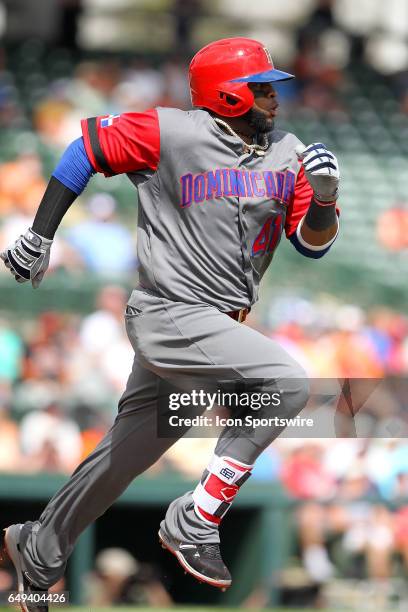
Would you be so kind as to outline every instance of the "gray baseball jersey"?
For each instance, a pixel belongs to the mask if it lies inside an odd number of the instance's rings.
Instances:
[[[225,132],[208,112],[202,110],[186,111],[170,108],[158,108],[151,111],[88,119],[81,122],[87,153],[95,168],[108,176],[126,172],[139,192],[138,247],[140,286],[153,291],[166,298],[191,303],[206,303],[215,306],[224,312],[250,306],[257,300],[260,279],[269,265],[284,229],[287,236],[292,234],[309,206],[312,192],[294,150],[299,141],[293,134],[277,130],[268,134],[269,146],[265,152],[249,151],[242,140]]]

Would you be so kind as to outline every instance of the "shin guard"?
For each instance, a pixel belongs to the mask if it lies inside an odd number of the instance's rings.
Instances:
[[[193,493],[194,508],[197,516],[205,522],[214,525],[219,525],[221,520],[229,509],[239,489],[246,480],[250,477],[253,466],[246,465],[228,457],[219,457],[214,455],[208,467],[204,472],[202,478]]]

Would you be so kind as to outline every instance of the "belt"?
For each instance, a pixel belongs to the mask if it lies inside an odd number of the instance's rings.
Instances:
[[[228,312],[226,314],[235,320],[240,323],[245,321],[247,316],[250,312],[250,308],[242,308],[241,310]]]

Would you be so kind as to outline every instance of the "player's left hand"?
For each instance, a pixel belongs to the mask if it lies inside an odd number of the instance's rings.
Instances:
[[[22,283],[30,281],[35,289],[38,287],[49,265],[50,251],[52,240],[44,238],[36,233],[30,228],[26,233],[18,238],[13,245],[0,254],[0,257],[15,278],[17,282]]]
[[[295,150],[298,158],[302,161],[306,177],[314,192],[315,199],[322,204],[335,202],[338,196],[340,173],[337,158],[321,143],[315,143],[305,147],[302,145],[298,145]]]

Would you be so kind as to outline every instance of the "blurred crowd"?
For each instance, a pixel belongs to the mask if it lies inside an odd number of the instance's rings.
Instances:
[[[38,316],[13,321],[13,317],[4,313],[0,320],[0,470],[70,472],[104,434],[115,413],[118,399],[125,386],[131,368],[133,353],[125,332],[123,316],[129,293],[119,285],[107,285],[97,294],[95,310],[84,316],[73,312],[46,311]],[[296,296],[281,296],[272,302],[266,312],[250,315],[248,324],[277,340],[304,366],[310,378],[341,378],[385,379],[389,384],[380,386],[372,409],[378,422],[375,435],[391,436],[386,427],[391,420],[399,418],[404,428],[405,395],[404,378],[408,371],[408,321],[405,315],[384,307],[364,311],[358,307],[341,303],[325,296],[312,301]],[[200,473],[208,450],[208,441],[186,440],[186,444],[195,444],[194,459],[186,465],[183,459],[184,447],[171,451],[167,459],[154,469],[173,469],[195,477]],[[203,455],[198,451],[203,445]],[[270,479],[275,477],[272,469]]]
[[[56,43],[67,46],[52,48],[41,38],[17,39],[20,43],[0,46],[0,250],[8,244],[31,223],[49,176],[65,147],[80,134],[80,118],[104,114],[141,111],[154,106],[173,106],[185,109],[190,107],[187,68],[195,42],[191,40],[191,49],[176,43],[170,53],[111,53],[89,53],[74,47],[74,32],[69,40],[56,38]],[[383,13],[378,2],[371,12],[372,24],[363,31],[354,3],[343,0],[320,0],[301,3],[290,2],[286,8],[284,27],[280,29],[282,19],[270,3],[260,2],[249,22],[260,26],[262,15],[266,15],[272,24],[267,30],[243,32],[239,26],[234,34],[258,35],[270,47],[276,63],[296,74],[297,79],[278,88],[281,101],[279,122],[306,140],[317,137],[332,143],[341,154],[342,147],[387,152],[396,156],[407,151],[406,98],[408,87],[408,60],[387,71],[373,61],[372,49],[388,49],[386,43],[374,45],[376,23],[383,14],[384,36],[389,42],[400,35],[394,18],[402,10],[399,2],[393,2],[394,19],[388,19],[390,11]],[[89,270],[99,275],[129,276],[135,273],[137,266],[135,251],[136,192],[125,178],[105,179],[99,176],[93,178],[80,202],[71,208],[58,234],[52,252],[51,273],[60,270],[76,275]],[[377,239],[386,249],[404,250],[406,246],[401,219],[406,217],[405,202],[396,202],[395,181],[390,180],[385,187],[383,218],[379,221]],[[167,8],[178,16],[173,25],[180,39],[190,20],[198,23],[205,18],[197,0],[193,3],[178,1]],[[78,16],[87,10],[87,2],[59,2],[71,21],[73,12]],[[229,2],[221,2],[204,14],[228,15]],[[244,4],[237,2],[233,12],[238,20]],[[360,248],[365,253],[369,247],[363,240]],[[388,55],[400,57],[394,47]],[[344,198],[348,209],[350,201],[346,192]],[[6,7],[12,12],[12,3]]]
[[[56,151],[80,135],[79,119],[102,114],[142,111],[153,106],[174,106],[184,109],[190,106],[187,76],[188,63],[195,50],[213,38],[237,35],[259,37],[269,48],[276,64],[293,72],[297,80],[278,89],[286,105],[280,111],[287,114],[291,107],[309,109],[320,114],[324,120],[331,116],[341,122],[346,112],[351,118],[360,111],[407,112],[408,78],[408,47],[406,41],[408,30],[404,0],[393,0],[390,8],[375,0],[361,0],[357,3],[347,0],[309,0],[289,2],[285,13],[266,0],[259,2],[248,16],[245,1],[234,2],[234,19],[239,21],[234,28],[228,0],[221,2],[217,12],[216,6],[199,8],[199,0],[178,1],[173,8],[178,18],[173,24],[176,39],[170,49],[145,48],[133,50],[131,46],[120,51],[102,39],[98,53],[75,49],[74,40],[55,39],[54,49],[44,37],[26,36],[14,42],[0,46],[0,126],[8,128],[25,128],[37,134],[41,144]],[[206,40],[194,39],[194,29],[188,29],[189,36],[181,34],[185,22],[207,23],[212,15],[219,25],[223,15],[230,26],[205,33]],[[370,83],[377,93],[378,100],[370,100]],[[369,5],[370,23],[360,5]],[[143,20],[144,11],[141,6],[135,20]],[[365,30],[360,18],[364,14]],[[109,16],[112,20],[115,14],[110,10]]]
[[[294,73],[297,80],[278,89],[285,103],[280,113],[288,113],[291,106],[309,109],[320,114],[324,120],[331,115],[341,123],[345,112],[352,118],[355,113],[364,110],[370,113],[383,110],[407,112],[408,60],[406,5],[403,0],[392,0],[390,8],[376,0],[308,0],[288,2],[285,11],[265,0],[260,0],[248,15],[245,1],[234,1],[233,15],[229,0],[218,1],[206,8],[199,0],[176,0],[161,8],[161,15],[173,16],[174,43],[167,49],[164,37],[162,50],[147,45],[135,50],[131,45],[118,49],[101,37],[97,53],[90,53],[86,44],[77,49],[78,36],[73,35],[67,42],[63,35],[70,28],[61,28],[61,37],[57,36],[58,27],[54,24],[56,34],[52,46],[45,36],[20,37],[6,34],[4,47],[0,45],[0,126],[7,128],[22,128],[30,130],[37,135],[41,144],[56,152],[80,135],[79,119],[102,114],[142,111],[153,106],[174,106],[185,109],[190,106],[187,76],[188,63],[195,50],[213,38],[237,35],[259,37],[270,49],[276,63]],[[124,10],[123,19],[142,22],[145,15],[160,17],[160,13],[135,5],[135,16]],[[207,40],[201,40],[198,32],[187,25],[208,23],[213,18],[219,27],[202,34]],[[369,82],[377,92],[378,100],[370,100]],[[74,4],[80,17],[80,0],[58,4]],[[91,14],[97,21],[96,0],[91,0],[94,5]],[[115,11],[109,6],[109,17],[113,23]],[[99,10],[103,12],[107,7],[102,0]],[[91,27],[92,35],[101,33]],[[222,31],[223,17],[227,24]],[[122,1],[119,13],[125,8]],[[126,3],[132,9],[132,0]],[[84,2],[83,13],[88,12]]]
[[[135,236],[136,194],[131,186],[95,176],[80,204],[72,207],[56,237],[51,256],[50,277],[61,273],[79,276],[85,272],[109,282],[98,294],[94,311],[82,316],[77,312],[45,310],[40,316],[20,319],[0,306],[0,472],[52,472],[69,474],[96,445],[110,426],[134,358],[124,329],[123,314],[129,293],[111,279],[133,283],[137,268]],[[192,25],[204,9],[201,2],[177,2],[175,52],[157,59],[138,54],[125,60],[114,55],[78,56],[78,22],[84,2],[63,2],[68,27],[60,32],[60,43],[70,47],[49,52],[42,40],[29,39],[13,49],[0,48],[0,252],[30,225],[50,174],[63,149],[80,134],[81,117],[135,111],[162,104],[188,109],[190,102],[186,75],[187,57],[194,45]],[[299,554],[309,579],[321,584],[335,575],[368,575],[381,581],[390,578],[395,557],[405,572],[408,568],[408,441],[392,437],[392,428],[385,438],[324,440],[278,439],[257,461],[252,480],[266,485],[278,481],[289,496],[301,502],[295,515],[299,536]],[[408,67],[406,2],[354,2],[350,0],[286,1],[287,20],[281,23],[270,0],[259,1],[249,12],[247,2],[216,2],[218,15],[240,19],[241,12],[251,30],[219,33],[258,36],[270,46],[277,63],[296,73],[298,79],[281,90],[283,121],[303,110],[303,117],[325,121],[329,115],[341,128],[357,113],[378,147],[387,140],[378,130],[382,120],[370,113],[381,109],[405,120],[408,109]],[[380,399],[384,413],[404,413],[406,393],[397,383],[408,375],[408,317],[384,305],[366,309],[323,295],[312,298],[280,293],[263,311],[252,312],[247,323],[280,342],[303,366],[311,378],[341,377],[382,378],[390,382]],[[99,558],[90,585],[89,601],[99,605],[126,601],[130,590],[135,601],[166,606],[171,604],[153,568],[142,566],[125,551],[111,550]],[[199,477],[214,448],[215,439],[182,439],[148,472],[147,477],[175,472],[193,480]],[[378,98],[370,102],[363,82],[369,73],[376,80]],[[396,122],[395,142],[406,148],[406,125]],[[0,266],[0,283],[6,280],[4,266]],[[382,223],[384,242],[391,234]],[[264,26],[266,10],[272,25]],[[3,15],[0,1],[0,35]]]
[[[163,584],[162,575],[159,568],[154,565],[142,562],[135,558],[130,551],[123,548],[113,547],[103,549],[94,557],[94,570],[82,576],[83,599],[86,604],[98,609],[112,605],[129,605],[160,609],[171,607],[174,602]],[[9,562],[2,561],[0,567],[0,604],[7,605],[9,591],[17,591],[17,586],[15,572],[11,570]],[[62,593],[67,591],[68,583],[64,576],[49,589],[50,593]]]
[[[95,445],[110,424],[117,399],[124,388],[132,365],[132,350],[124,332],[123,316],[127,295],[121,287],[107,285],[99,295],[95,311],[82,319],[79,315],[45,312],[35,321],[26,320],[18,323],[14,329],[3,319],[0,323],[0,368],[1,394],[0,463],[1,469],[30,471],[45,470],[69,472]],[[9,410],[21,421],[19,427],[8,417]]]
[[[89,53],[73,48],[72,40],[58,43],[72,46],[52,48],[39,38],[28,38],[17,45],[0,46],[0,251],[31,223],[51,172],[65,147],[80,134],[80,119],[94,115],[139,111],[158,105],[190,108],[187,68],[192,51],[175,45],[171,53],[158,54],[134,53]],[[371,61],[369,51],[373,29],[362,30],[356,21],[347,17],[355,12],[354,3],[320,0],[319,2],[289,3],[284,32],[290,43],[290,54],[274,27],[267,28],[277,35],[278,45],[273,45],[273,36],[262,30],[259,35],[271,49],[277,64],[293,72],[297,78],[279,88],[280,106],[279,124],[294,131],[305,140],[318,137],[339,150],[382,152],[396,156],[407,152],[406,106],[408,63],[384,74]],[[69,211],[56,238],[52,253],[50,273],[61,272],[77,276],[88,270],[100,276],[133,277],[137,269],[135,234],[137,194],[125,177],[108,179],[98,176],[92,179],[85,193]],[[404,199],[399,198],[398,183],[391,178],[383,180],[384,194],[382,216],[378,216],[378,235],[361,241],[361,252],[366,257],[373,245],[385,250],[402,251],[407,247],[402,221],[406,216]],[[344,173],[344,221],[350,230],[353,201],[356,208],[355,193],[362,190],[354,183],[352,196],[348,184],[353,177]],[[182,21],[202,16],[194,1],[195,11],[187,10],[189,3],[177,2],[178,28],[183,29]],[[256,23],[262,13],[268,14],[272,24],[280,23],[273,7],[261,2],[253,17]],[[391,37],[394,24],[387,21],[383,25]],[[65,5],[80,11],[80,2],[69,2]],[[362,224],[361,232],[370,232],[370,225]],[[236,8],[236,18],[242,9],[240,1]]]
[[[74,314],[45,313],[36,320],[13,329],[3,323],[0,328],[0,472],[70,472],[97,444],[113,419],[116,401],[122,390],[131,365],[132,353],[124,332],[122,317],[126,296],[123,289],[111,286],[104,289],[98,298],[98,310],[82,319]],[[408,440],[387,434],[386,438],[317,439],[279,438],[257,459],[251,481],[266,486],[278,482],[288,496],[297,501],[294,523],[299,535],[297,551],[306,579],[314,584],[323,585],[335,576],[369,578],[384,582],[392,576],[406,574],[408,567]],[[115,568],[105,576],[98,569],[88,584],[90,601],[107,603],[135,601],[128,597],[146,598],[136,600],[162,602],[161,607],[170,604],[153,569],[129,560],[124,553],[112,553],[107,559]],[[167,477],[177,473],[191,482],[199,478],[215,446],[214,438],[192,438],[186,437],[173,446],[146,474],[146,478]],[[367,328],[351,331],[355,341],[366,342]],[[400,378],[385,368],[384,374],[395,383]],[[389,391],[383,398],[385,402],[395,395]],[[308,328],[297,323],[304,335]],[[281,329],[278,340],[286,340]],[[405,394],[400,399],[404,409]],[[339,329],[329,333],[345,333]],[[277,337],[271,329],[270,336]]]
[[[399,559],[399,575],[406,575],[408,570],[408,442],[404,439],[336,439],[319,440],[279,440],[275,446],[270,447],[255,469],[255,477],[263,478],[266,468],[261,463],[273,462],[279,479],[289,494],[302,501],[296,512],[296,521],[299,531],[299,552],[309,578],[317,583],[323,583],[339,574],[348,577],[370,578],[383,581],[391,578],[395,569],[395,557]]]
[[[408,325],[404,315],[386,308],[364,311],[358,308],[323,298],[314,301],[286,296],[275,302],[260,320],[252,313],[247,323],[276,339],[304,365],[312,377],[343,377],[381,378],[389,383],[379,395],[379,436],[383,427],[385,437],[340,439],[303,439],[281,437],[262,454],[255,465],[252,481],[267,485],[277,481],[289,496],[301,502],[295,515],[299,538],[299,554],[307,579],[320,585],[337,575],[358,575],[383,580],[390,576],[396,557],[402,572],[408,570],[408,441],[397,437],[385,426],[398,414],[406,417],[404,377],[407,372]],[[98,443],[114,418],[117,402],[130,371],[133,354],[124,329],[123,315],[128,295],[122,287],[107,284],[99,293],[94,311],[84,317],[76,313],[45,312],[37,317],[12,323],[10,316],[0,318],[0,472],[52,472],[68,474]],[[215,439],[186,437],[173,446],[146,474],[147,479],[176,474],[193,481],[199,478],[215,446]],[[101,585],[96,575],[94,597],[99,598]],[[157,592],[153,575],[152,597]]]

